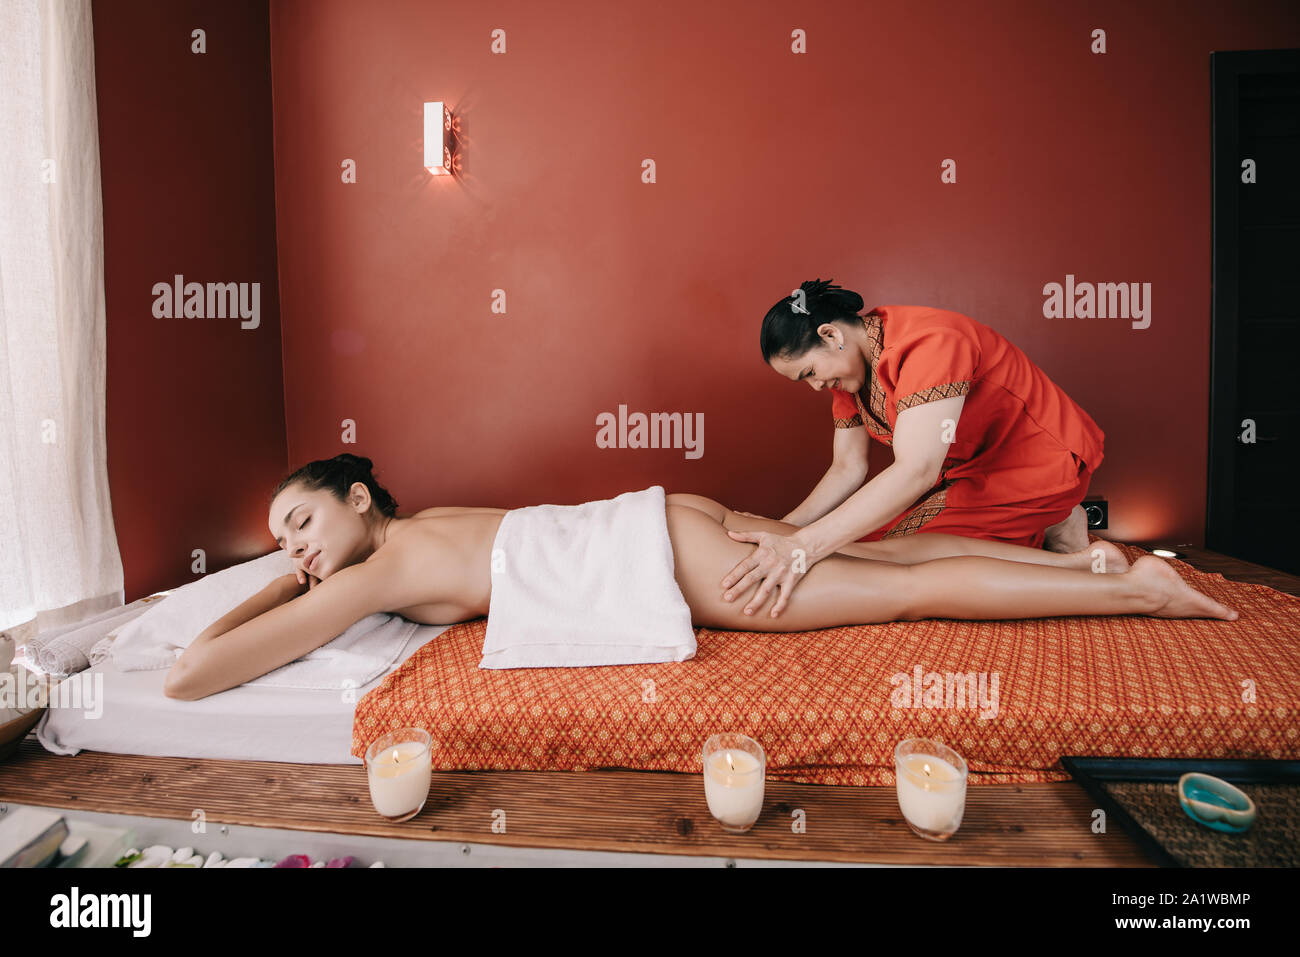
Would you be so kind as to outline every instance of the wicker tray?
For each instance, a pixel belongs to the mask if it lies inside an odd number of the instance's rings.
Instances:
[[[1061,758],[1062,765],[1098,803],[1110,819],[1126,829],[1157,864],[1174,867],[1242,867],[1253,866],[1300,867],[1300,761],[1120,759],[1068,756]],[[1251,829],[1241,834],[1219,832],[1194,822],[1180,807],[1176,785],[1182,774],[1194,771],[1214,775],[1239,787],[1253,799],[1259,812]]]

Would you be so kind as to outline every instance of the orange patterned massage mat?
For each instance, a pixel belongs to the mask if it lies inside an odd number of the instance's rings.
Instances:
[[[1300,598],[1260,585],[1233,582],[1174,559],[1170,563],[1197,589],[1238,610],[1239,620],[1169,620],[1135,616],[1064,617],[996,622],[934,619],[771,635],[697,629],[697,656],[683,663],[576,668],[479,669],[486,619],[456,625],[423,646],[357,704],[351,753],[361,759],[369,742],[388,729],[416,725],[432,733],[434,770],[584,770],[607,767],[698,773],[703,740],[717,731],[741,731],[762,743],[773,780],[842,785],[893,784],[893,746],[904,737],[925,736],[945,742],[967,758],[972,784],[1066,781],[1060,755],[1300,759]],[[1121,545],[1130,561],[1147,552]]]

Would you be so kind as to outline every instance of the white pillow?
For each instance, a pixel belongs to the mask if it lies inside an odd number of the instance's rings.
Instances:
[[[205,576],[176,590],[148,611],[123,626],[112,643],[112,655],[115,665],[123,671],[169,668],[200,633],[276,579],[292,572],[293,564],[286,550],[277,549],[266,555]]]

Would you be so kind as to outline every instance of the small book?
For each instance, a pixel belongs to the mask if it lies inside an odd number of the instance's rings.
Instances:
[[[42,867],[57,855],[61,843],[69,836],[69,828],[63,816],[54,812],[27,807],[20,807],[0,818],[0,868]]]

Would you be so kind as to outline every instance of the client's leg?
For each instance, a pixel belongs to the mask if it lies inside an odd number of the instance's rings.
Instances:
[[[730,569],[753,550],[752,544],[732,541],[719,524],[701,510],[672,503],[666,509],[678,583],[696,626],[768,632],[792,632],[838,626],[925,618],[1008,619],[1057,616],[1138,614],[1173,618],[1236,618],[1238,614],[1188,586],[1171,566],[1154,556],[1143,556],[1126,575],[1099,575],[1073,569],[1055,568],[975,556],[948,557],[910,566],[834,554],[813,566],[798,585],[779,619],[769,617],[774,598],[756,614],[748,616],[742,611],[749,593],[734,602],[723,601],[720,582]]]
[[[1071,554],[951,534],[923,532],[878,542],[853,542],[840,547],[836,552],[874,561],[910,565],[942,558],[966,555],[981,556],[1017,562],[1116,573],[1127,572],[1129,565],[1123,551],[1113,543],[1100,541]],[[789,534],[799,527],[773,519],[741,515],[709,497],[688,493],[671,493],[666,496],[666,503],[692,507],[708,515],[728,529],[771,531],[778,534]]]

